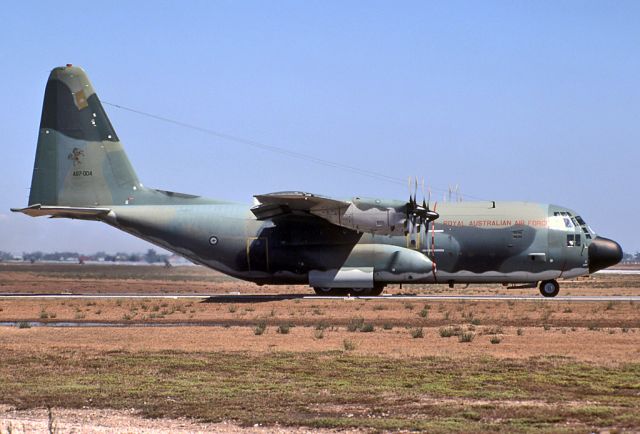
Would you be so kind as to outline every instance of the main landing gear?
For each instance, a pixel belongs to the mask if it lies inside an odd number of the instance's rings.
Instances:
[[[372,288],[338,288],[318,287],[314,287],[314,290],[317,295],[326,296],[349,296],[347,295],[356,296],[378,296],[382,293],[384,289],[384,285],[377,285]]]
[[[559,283],[555,280],[548,280],[540,282],[539,288],[541,293],[544,297],[554,297],[558,294],[559,290]]]

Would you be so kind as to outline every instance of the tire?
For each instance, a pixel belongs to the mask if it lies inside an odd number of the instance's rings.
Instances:
[[[544,297],[555,297],[559,292],[559,283],[555,280],[548,280],[540,282],[539,286],[540,292]]]
[[[349,291],[348,289],[340,288],[317,287],[314,287],[314,292],[315,290],[316,295],[325,296],[346,296]]]

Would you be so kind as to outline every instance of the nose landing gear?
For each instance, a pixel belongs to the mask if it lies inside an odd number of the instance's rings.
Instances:
[[[540,282],[539,286],[540,292],[544,297],[555,297],[559,292],[559,283],[555,280],[548,280]]]

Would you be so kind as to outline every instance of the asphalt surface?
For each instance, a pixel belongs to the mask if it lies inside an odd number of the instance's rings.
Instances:
[[[182,294],[10,294],[0,294],[0,300],[5,299],[196,299],[213,303],[223,303],[227,302],[242,303],[249,303],[292,300],[290,299],[347,301],[358,300],[397,300],[454,301],[458,300],[477,301],[530,301],[593,302],[626,301],[640,302],[640,295],[636,296],[558,296],[551,298],[546,298],[540,295],[527,296],[523,295],[384,295],[376,297],[368,296],[339,297],[335,296],[320,296],[305,294],[215,294],[211,295],[201,294],[192,294],[188,295]]]

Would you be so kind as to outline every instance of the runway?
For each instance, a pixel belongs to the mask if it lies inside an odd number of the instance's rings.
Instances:
[[[322,296],[303,294],[191,294],[95,294],[17,294],[0,294],[0,300],[5,299],[194,299],[210,303],[255,303],[290,300],[295,299],[312,301],[317,300],[349,301],[362,300],[435,301],[532,301],[555,302],[640,302],[640,295],[636,296],[559,296],[548,298],[538,295],[527,296],[521,295],[409,295],[355,296],[350,297],[334,296]]]

